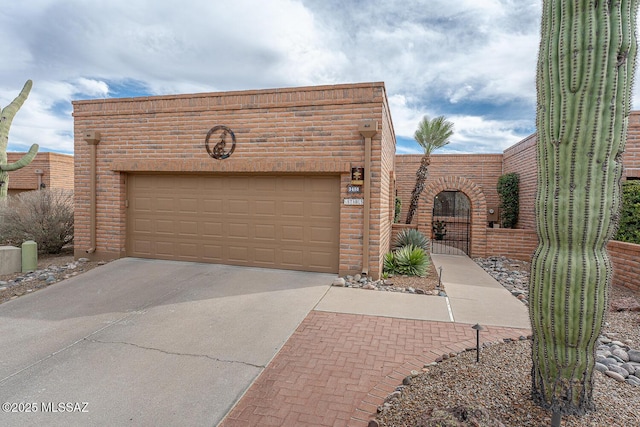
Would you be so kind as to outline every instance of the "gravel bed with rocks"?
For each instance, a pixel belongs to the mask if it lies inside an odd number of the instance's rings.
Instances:
[[[26,295],[87,271],[104,264],[104,261],[91,261],[86,258],[80,258],[75,261],[73,256],[66,253],[58,255],[40,256],[39,258],[37,270],[24,273],[16,273],[0,276],[0,303],[15,299],[21,296]]]
[[[446,296],[443,286],[438,283],[432,283],[431,278],[425,277],[401,276],[390,277],[386,279],[373,280],[369,277],[363,277],[358,274],[354,276],[347,276],[335,279],[331,286],[342,287],[358,288],[366,290],[373,290],[389,292],[396,292],[423,295],[427,295]]]
[[[444,287],[440,282],[439,277],[434,265],[431,262],[425,277],[414,276],[392,275],[386,278],[378,280],[374,280],[370,277],[358,274],[341,277],[335,279],[332,285],[338,287],[346,287],[389,292],[396,292],[423,295],[447,296]]]
[[[413,371],[379,407],[378,416],[369,426],[417,426],[424,427],[495,426],[534,427],[551,425],[551,414],[533,403],[531,396],[531,337],[521,337],[520,341],[484,343],[480,355],[480,362],[476,364],[476,350],[465,351],[424,367],[421,372]],[[613,287],[610,293],[610,306],[598,344],[594,396],[596,410],[583,416],[563,416],[561,425],[566,427],[599,426],[640,426],[640,413],[637,409],[640,398],[640,361],[640,296],[625,288]],[[528,285],[528,263],[500,258],[482,260],[479,264],[487,263],[491,274],[517,297],[516,289],[526,292]],[[510,274],[518,268],[522,268],[519,274]],[[525,303],[527,298],[518,298]]]

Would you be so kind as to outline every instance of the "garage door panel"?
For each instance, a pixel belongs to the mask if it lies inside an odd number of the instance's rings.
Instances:
[[[164,257],[170,257],[174,254],[176,253],[173,242],[169,241],[156,241],[155,246],[155,251],[159,256]]]
[[[320,193],[321,192],[333,194],[335,187],[333,182],[331,178],[327,178],[319,177],[320,178],[309,181],[310,190],[316,193]]]
[[[223,226],[222,222],[205,222],[203,225],[203,237],[210,238],[223,238]]]
[[[283,211],[281,216],[288,218],[288,219],[295,218],[301,219],[304,218],[305,211],[304,210],[304,202],[300,201],[283,201],[282,204]]]
[[[315,268],[321,268],[321,266],[325,265],[331,261],[332,254],[327,252],[321,251],[311,251],[309,256],[310,260],[310,267]]]
[[[336,242],[331,232],[331,228],[327,227],[310,227],[309,229],[310,233],[309,242],[313,244],[326,244],[330,245]]]
[[[282,179],[281,192],[288,193],[292,192],[298,194],[305,191],[305,181],[300,179],[297,177],[287,177]]]
[[[273,224],[257,224],[255,227],[255,231],[254,235],[257,240],[267,240],[272,241],[276,239],[276,226]]]
[[[276,263],[276,250],[272,248],[254,248],[254,261],[261,264],[265,265],[272,265]]]
[[[310,217],[313,219],[321,219],[328,220],[332,221],[333,219],[335,207],[331,203],[315,202],[311,202],[311,208]]]
[[[302,243],[304,240],[304,226],[300,225],[282,225],[282,240],[288,242]]]
[[[132,199],[132,203],[139,212],[144,212],[142,211],[150,212],[152,208],[152,199],[148,197],[139,197],[139,196]]]
[[[220,245],[207,244],[203,244],[203,251],[202,255],[204,260],[211,262],[221,262],[224,260],[223,255],[223,247]]]
[[[222,199],[203,199],[203,206],[204,210],[203,214],[221,214],[223,211],[223,203]]]
[[[179,237],[185,236],[184,237],[190,236],[191,237],[198,236],[198,227],[199,223],[196,221],[179,221]]]
[[[181,243],[177,245],[178,252],[182,258],[197,259],[199,256],[198,245],[196,244]]]
[[[140,218],[133,221],[134,226],[134,230],[133,231],[137,233],[151,233],[153,230],[153,222],[149,219]]]
[[[181,214],[198,214],[198,199],[194,198],[179,198],[177,204],[178,212]]]
[[[245,246],[229,246],[229,252],[228,257],[230,261],[245,263],[247,262],[249,253],[249,248]]]
[[[143,257],[146,256],[144,255],[149,256],[153,255],[153,253],[151,249],[151,242],[147,240],[144,240],[140,239],[135,242],[134,247],[135,252],[139,254]]]
[[[127,252],[129,256],[196,261],[326,272],[338,272],[339,237],[340,177],[305,176],[203,175],[141,175],[129,175],[128,186],[130,204],[127,223]]]
[[[254,188],[260,193],[268,192],[271,193],[275,193],[277,190],[277,181],[275,180],[256,180]]]
[[[250,204],[248,200],[228,200],[228,213],[231,215],[243,216],[247,216],[250,214],[249,209]]]
[[[303,252],[299,250],[285,249],[282,252],[282,265],[290,267],[297,266],[305,264],[304,261]]]
[[[160,219],[155,221],[155,226],[154,228],[156,233],[163,235],[173,235],[175,231],[174,228],[174,222],[171,220],[164,220]]]
[[[247,239],[249,236],[249,225],[244,223],[229,223],[228,226],[228,238],[233,239]]]
[[[275,201],[271,200],[255,200],[255,214],[261,216],[275,216],[277,213],[277,205]]]

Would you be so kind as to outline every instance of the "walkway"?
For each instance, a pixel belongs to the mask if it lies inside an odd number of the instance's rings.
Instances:
[[[224,427],[237,426],[366,426],[385,397],[394,390],[413,369],[418,369],[445,354],[475,347],[475,331],[470,327],[477,322],[486,327],[481,336],[483,342],[517,338],[530,333],[527,308],[466,256],[431,255],[436,269],[442,267],[444,287],[448,294],[448,298],[364,291],[357,289],[331,288],[317,306],[308,315],[283,347],[220,425]]]

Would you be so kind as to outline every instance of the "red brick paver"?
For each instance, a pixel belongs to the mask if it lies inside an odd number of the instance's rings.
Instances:
[[[312,311],[220,425],[224,427],[241,426],[365,426],[385,397],[398,386],[411,369],[420,369],[424,363],[431,362],[445,353],[458,352],[475,345],[475,332],[469,325]],[[487,327],[481,337],[483,342],[507,338],[516,338],[530,331],[505,328]]]

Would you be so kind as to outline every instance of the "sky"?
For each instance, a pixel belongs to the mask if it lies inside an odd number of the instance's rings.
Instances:
[[[72,100],[162,95],[384,81],[396,135],[398,154],[423,153],[412,137],[422,116],[444,116],[455,125],[450,144],[435,153],[499,153],[535,131],[535,70],[539,40],[541,0],[108,0],[6,0],[0,9],[0,106],[4,107],[17,95],[28,78],[35,82],[28,99],[15,117],[9,136],[9,151],[26,151],[32,143],[40,143],[41,150],[73,154]],[[634,99],[640,100],[638,88],[634,88]]]

